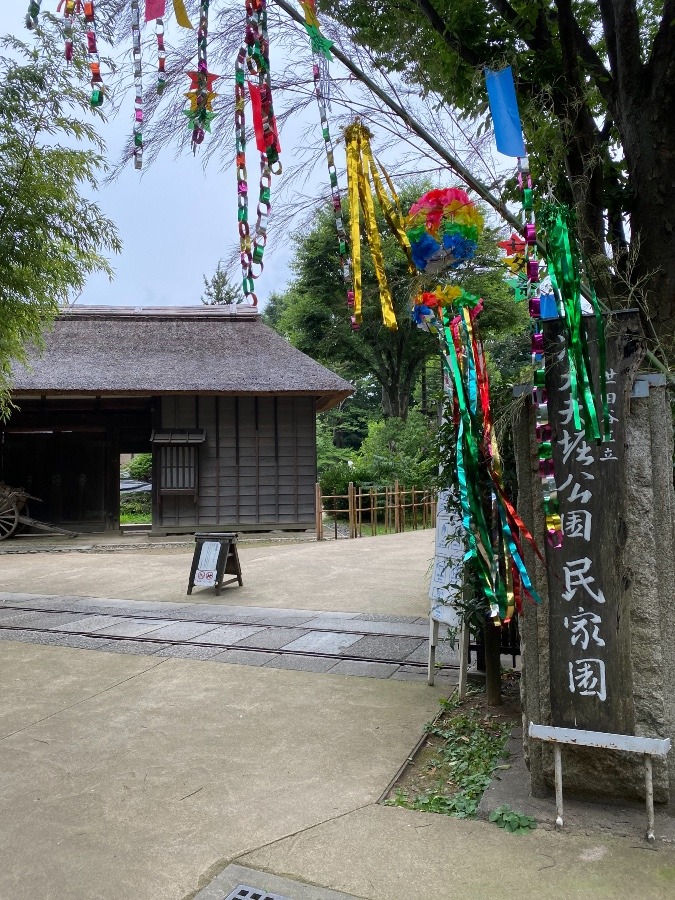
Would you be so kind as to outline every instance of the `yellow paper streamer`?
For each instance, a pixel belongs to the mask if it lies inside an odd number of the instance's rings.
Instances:
[[[182,27],[188,29],[194,29],[190,21],[184,4],[184,0],[173,0],[173,5],[177,23]]]
[[[402,248],[408,260],[408,269],[410,274],[416,274],[416,268],[413,262],[410,242],[405,231],[404,219],[397,208],[391,203],[387,195],[377,170],[368,138],[364,136],[362,140],[362,152],[369,166],[378,200],[387,222]],[[398,198],[387,175],[387,179],[394,197],[394,202],[399,209]]]
[[[368,170],[368,161],[366,156],[364,165],[360,166],[359,177],[359,191],[364,217],[364,224],[378,283],[384,324],[391,330],[397,330],[397,325],[393,303],[386,276],[380,235],[377,226],[373,197],[370,185]]]
[[[308,25],[316,28],[320,27],[316,14],[310,3],[305,0],[300,0],[300,4],[305,15],[305,20]]]
[[[350,232],[351,254],[354,301],[353,313],[356,323],[361,324],[362,320],[362,293],[359,202],[358,178],[359,170],[359,157],[358,136],[346,133],[347,141],[346,148],[348,193],[350,212]]]
[[[375,165],[369,141],[370,132],[358,121],[345,129],[347,160],[348,193],[350,206],[350,234],[352,258],[352,270],[354,285],[354,316],[357,323],[362,322],[362,294],[359,223],[359,200],[364,218],[364,225],[378,283],[384,324],[391,330],[397,330],[397,325],[392,298],[385,272],[381,240],[377,226],[373,196],[370,181],[372,177],[379,203],[386,219],[407,255],[411,266],[410,244],[404,231],[402,216],[398,216],[384,189]]]

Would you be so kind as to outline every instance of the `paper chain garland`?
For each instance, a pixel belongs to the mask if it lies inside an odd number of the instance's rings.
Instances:
[[[157,94],[161,96],[166,85],[166,73],[165,66],[166,54],[164,42],[164,17],[166,10],[166,0],[146,0],[145,7],[145,22],[154,20],[157,45],[158,63]],[[192,25],[187,14],[184,4],[181,0],[172,0],[177,23],[181,27],[192,30]]]
[[[554,549],[562,546],[563,536],[552,451],[552,433],[548,415],[548,400],[545,384],[546,365],[544,351],[544,337],[541,322],[540,264],[538,259],[536,225],[534,217],[534,196],[530,171],[527,157],[518,157],[518,181],[521,192],[524,240],[518,241],[514,235],[511,241],[517,252],[513,255],[515,260],[520,261],[525,273],[525,286],[519,286],[520,294],[526,298],[532,323],[533,403],[536,419],[536,436],[538,449],[539,471],[542,487],[547,541]]]
[[[383,173],[392,194],[392,201],[387,195],[375,162],[370,144],[371,132],[358,120],[345,129],[347,160],[347,175],[350,217],[351,252],[354,298],[353,327],[362,323],[362,295],[359,208],[363,214],[365,230],[377,278],[384,324],[391,330],[397,330],[396,317],[384,267],[381,240],[377,226],[371,183],[371,177],[380,207],[391,230],[408,258],[408,267],[411,274],[415,273],[410,243],[406,234],[401,208],[391,180],[383,169]]]
[[[211,132],[211,123],[217,114],[212,111],[212,102],[216,95],[212,86],[219,76],[208,72],[207,57],[209,0],[201,0],[199,14],[199,22],[197,40],[198,55],[197,70],[186,73],[190,79],[190,90],[185,94],[190,103],[189,109],[183,111],[188,120],[188,127],[192,132],[192,148],[194,153],[205,138],[205,132]]]
[[[354,304],[354,295],[349,244],[342,214],[342,199],[339,186],[333,146],[328,119],[327,110],[329,106],[330,88],[330,78],[327,63],[333,59],[330,53],[333,43],[320,34],[320,27],[316,13],[315,0],[300,0],[305,16],[305,27],[310,37],[312,50],[314,55],[313,70],[314,91],[316,96],[325,148],[332,202],[339,248],[340,268],[345,284],[347,296],[347,304],[350,311],[352,328],[357,331],[360,326],[353,314]]]
[[[279,159],[280,148],[272,101],[271,76],[270,71],[266,0],[246,0],[247,19],[244,41],[237,56],[235,75],[235,109],[236,167],[238,190],[238,221],[243,293],[256,306],[255,279],[263,272],[263,257],[267,239],[267,226],[270,214],[271,180],[273,174],[281,174],[282,168]],[[252,108],[257,148],[260,154],[260,166],[261,170],[255,230],[252,242],[250,233],[248,201],[248,185],[246,163],[246,124],[245,117],[246,95],[246,68],[253,75],[258,75],[258,86],[248,82]],[[255,273],[254,266],[260,269]]]
[[[134,167],[138,170],[142,169],[143,146],[143,99],[140,19],[139,4],[138,0],[131,0],[132,48],[134,71],[135,101],[134,130]]]
[[[319,110],[323,140],[324,138],[332,202],[339,248],[340,266],[347,292],[347,304],[351,314],[354,307],[354,294],[349,253],[349,245],[342,215],[342,202],[335,163],[334,150],[328,122],[326,104],[323,93],[323,81],[319,64],[315,62],[313,66],[313,76],[315,93]],[[360,327],[352,314],[351,321],[353,329]]]

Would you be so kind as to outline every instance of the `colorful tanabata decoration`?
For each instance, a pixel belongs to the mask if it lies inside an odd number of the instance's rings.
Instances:
[[[38,18],[42,0],[30,0],[25,19],[26,28],[30,30],[38,26]]]
[[[423,195],[410,209],[406,222],[406,232],[412,251],[412,257],[416,267],[423,272],[436,272],[449,268],[455,268],[473,257],[476,251],[478,238],[483,228],[483,218],[476,206],[462,188],[450,188],[442,190],[432,190]]]
[[[466,560],[473,560],[481,590],[488,604],[490,618],[497,624],[508,621],[516,610],[520,612],[523,592],[535,601],[540,602],[524,564],[520,539],[527,539],[539,555],[536,544],[508,498],[504,487],[501,461],[492,419],[488,373],[477,321],[484,302],[455,285],[446,284],[418,294],[411,315],[418,327],[436,336],[446,377],[446,390],[451,401],[455,440],[455,478],[460,500],[467,545]],[[413,205],[406,220],[406,231],[415,261],[422,272],[442,268],[454,269],[474,256],[483,227],[483,217],[463,189],[451,188],[428,192]],[[486,491],[491,500],[492,517],[489,523],[485,505]]]
[[[194,29],[191,23],[185,7],[184,0],[173,0],[173,6],[177,24],[186,29]]]
[[[331,41],[323,36],[320,31],[320,25],[317,17],[316,8],[316,0],[300,0],[300,4],[303,10],[305,17],[305,28],[310,38],[313,54],[324,58],[328,61],[332,61],[332,57],[330,51],[333,45]]]
[[[510,281],[517,301],[527,301],[532,324],[533,404],[535,412],[539,471],[545,515],[547,541],[553,548],[560,548],[563,538],[552,450],[552,431],[549,423],[545,373],[544,338],[541,323],[541,269],[538,257],[536,225],[534,215],[534,195],[528,159],[526,155],[511,68],[507,67],[499,72],[486,71],[486,82],[498,150],[506,155],[518,157],[518,182],[521,195],[522,221],[522,237],[514,234],[499,245],[506,251],[506,264],[514,277]]]
[[[57,6],[57,12],[62,12],[62,23],[64,38],[64,55],[67,63],[72,62],[74,55],[73,28],[76,18],[83,14],[85,18],[88,62],[90,68],[92,92],[90,100],[91,107],[98,107],[102,105],[104,97],[104,89],[97,43],[94,0],[60,0]],[[42,0],[31,0],[25,20],[26,27],[30,30],[38,25],[38,18]]]
[[[516,300],[527,299],[533,324],[532,355],[534,373],[533,402],[536,415],[536,434],[548,541],[554,548],[562,545],[562,530],[555,477],[545,381],[544,339],[541,321],[546,306],[553,306],[548,295],[542,295],[540,288],[540,265],[537,252],[537,238],[534,214],[534,194],[528,160],[525,152],[511,68],[496,73],[486,71],[486,79],[498,149],[503,153],[518,157],[518,180],[522,199],[524,251],[521,270],[517,252],[506,251],[509,267],[516,276]],[[600,425],[593,388],[589,353],[585,329],[582,322],[581,293],[581,258],[572,229],[570,212],[565,206],[542,203],[542,220],[546,237],[548,272],[553,289],[558,313],[563,319],[570,379],[570,396],[575,431],[585,430],[587,438],[600,440]],[[604,439],[609,438],[609,414],[606,394],[604,325],[595,293],[591,286],[592,303],[596,320]]]
[[[349,246],[342,213],[342,201],[339,186],[333,146],[327,115],[326,101],[323,92],[323,82],[320,65],[314,61],[313,68],[314,89],[319,110],[323,139],[324,139],[332,202],[339,248],[340,267],[346,287],[348,308],[352,314],[352,327],[356,329],[359,327],[353,314],[354,302],[354,294],[349,253]]]
[[[143,146],[143,98],[140,17],[139,4],[138,0],[131,0],[132,48],[134,71],[135,103],[134,122],[134,167],[138,170],[142,169]]]
[[[205,137],[205,132],[211,132],[211,123],[217,114],[212,111],[212,102],[216,95],[213,89],[214,82],[219,76],[208,72],[207,55],[209,0],[201,0],[200,7],[200,14],[197,41],[198,54],[197,70],[186,73],[190,79],[190,89],[186,94],[190,104],[189,108],[183,111],[188,120],[188,126],[192,132],[192,148],[194,153]]]
[[[416,301],[412,316],[420,327],[436,335],[451,396],[456,456],[456,477],[467,544],[466,560],[473,560],[481,590],[488,604],[491,618],[495,624],[508,621],[515,611],[522,611],[522,593],[537,603],[540,599],[531,581],[523,560],[521,537],[529,541],[539,555],[536,544],[508,498],[504,487],[502,466],[491,413],[489,380],[484,352],[478,329],[477,320],[484,302],[451,284],[420,294]],[[491,500],[491,522],[486,511],[486,490]]]
[[[562,547],[563,536],[552,450],[552,431],[548,416],[548,399],[545,384],[546,362],[544,352],[544,338],[542,325],[541,292],[541,269],[538,257],[536,225],[534,217],[534,197],[528,158],[523,156],[518,158],[518,182],[521,193],[524,242],[521,268],[514,271],[519,281],[516,287],[516,300],[523,299],[527,301],[532,324],[532,345],[531,354],[533,370],[533,389],[532,400],[535,413],[538,462],[545,516],[546,537],[549,544],[554,548]]]
[[[157,94],[161,95],[166,85],[166,72],[165,68],[166,54],[164,42],[164,18],[166,10],[166,0],[146,0],[145,9],[145,22],[155,21],[155,29],[157,45],[158,63],[157,90]]]
[[[267,239],[267,228],[271,207],[271,177],[281,173],[279,137],[272,102],[272,96],[266,0],[247,0],[246,9],[247,15],[245,37],[236,59],[235,86],[236,169],[238,188],[238,221],[243,293],[253,305],[257,305],[254,280],[263,272],[263,257]],[[248,180],[246,164],[246,69],[253,76],[257,76],[258,84],[248,83],[257,148],[260,154],[260,179],[255,232],[251,241],[248,204]]]
[[[380,235],[377,226],[371,183],[371,178],[380,207],[389,226],[408,258],[409,272],[415,273],[409,240],[405,233],[404,220],[398,199],[390,179],[383,170],[392,195],[391,200],[383,186],[370,146],[371,132],[358,120],[345,129],[348,191],[350,211],[350,231],[354,302],[352,326],[357,327],[362,323],[362,292],[360,242],[360,224],[359,209],[363,212],[364,225],[378,284],[384,325],[393,331],[398,328],[391,295],[386,276]]]
[[[525,157],[526,153],[515,90],[512,70],[509,66],[497,71],[485,70],[486,84],[496,143],[498,151],[508,156],[517,157]]]
[[[67,62],[72,62],[74,53],[73,36],[73,26],[75,18],[81,11],[81,4],[80,0],[60,0],[57,8],[57,12],[63,11],[64,54],[65,58]]]

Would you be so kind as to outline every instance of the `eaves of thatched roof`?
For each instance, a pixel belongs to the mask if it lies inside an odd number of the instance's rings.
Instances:
[[[92,307],[71,308],[58,317],[52,331],[46,334],[44,352],[31,352],[28,367],[16,367],[13,378],[13,394],[17,399],[37,395],[84,395],[241,394],[290,394],[316,397],[319,410],[330,408],[353,392],[349,383],[293,347],[282,337],[262,323],[255,310],[249,307],[166,307],[156,308]]]

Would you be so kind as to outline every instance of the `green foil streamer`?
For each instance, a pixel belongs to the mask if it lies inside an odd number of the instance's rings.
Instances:
[[[499,533],[493,538],[486,516],[482,500],[485,487],[486,466],[480,450],[481,438],[475,402],[478,392],[475,366],[466,364],[464,373],[457,355],[450,326],[450,319],[455,313],[446,307],[442,312],[442,328],[438,328],[443,364],[453,383],[459,411],[459,422],[456,439],[456,463],[463,522],[468,544],[467,558],[475,559],[478,577],[493,618],[505,618],[508,604],[507,588],[499,562],[499,545],[508,551],[520,575],[523,585],[535,602],[541,602],[534,588],[509,525],[505,507],[501,497],[503,486],[495,484],[493,497],[497,504]],[[473,362],[472,349],[468,333],[462,328],[467,360]],[[467,295],[470,307],[474,305],[477,298]],[[492,479],[489,469],[486,474]],[[507,557],[505,565],[510,565]]]
[[[584,431],[589,439],[600,441],[600,429],[595,397],[592,387],[590,356],[586,332],[582,319],[581,296],[580,254],[571,226],[571,215],[568,207],[560,204],[547,203],[542,206],[539,222],[546,233],[548,271],[556,297],[564,305],[571,398],[575,431],[581,431],[581,409],[584,417]],[[603,409],[603,433],[608,437],[609,416],[606,396],[605,365],[606,356],[604,326],[596,297],[593,302],[598,331],[599,363],[601,374],[601,397]]]

